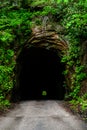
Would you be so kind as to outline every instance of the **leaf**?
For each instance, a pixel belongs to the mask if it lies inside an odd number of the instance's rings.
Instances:
[[[12,57],[13,55],[14,57],[14,51],[9,49],[7,51],[8,56]]]

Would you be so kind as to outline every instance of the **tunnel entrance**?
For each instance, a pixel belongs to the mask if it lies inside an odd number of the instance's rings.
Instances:
[[[64,97],[65,91],[63,86],[64,76],[63,77],[62,73],[64,69],[64,66],[62,65],[60,61],[60,57],[58,56],[56,51],[52,50],[48,50],[44,48],[36,47],[31,47],[29,48],[23,49],[20,54],[18,58],[17,59],[17,63],[19,67],[18,72],[19,73],[18,80],[19,81],[18,86],[19,84],[18,88],[20,100],[29,100],[34,99],[38,100],[47,99],[56,99],[60,100],[64,99]]]

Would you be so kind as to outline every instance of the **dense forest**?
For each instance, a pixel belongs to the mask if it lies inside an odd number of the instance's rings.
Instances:
[[[68,78],[69,77],[71,82],[70,82],[68,86],[67,79],[64,83],[65,89],[66,87],[67,92],[65,96],[65,99],[71,101],[69,102],[75,106],[75,108],[79,106],[82,111],[85,111],[87,108],[87,55],[87,51],[86,53],[87,45],[87,0],[33,0],[0,0],[0,109],[11,106],[10,105],[10,98],[12,90],[16,83],[15,76],[16,55],[18,54],[18,51],[23,45],[27,38],[28,39],[32,32],[31,30],[33,26],[40,25],[40,26],[45,23],[43,23],[43,19],[46,15],[46,17],[51,19],[50,22],[53,26],[58,26],[58,28],[57,33],[63,37],[67,42],[68,44],[68,48],[66,54],[61,58],[61,62],[65,64],[66,64],[66,68],[64,72],[63,71],[64,76]]]

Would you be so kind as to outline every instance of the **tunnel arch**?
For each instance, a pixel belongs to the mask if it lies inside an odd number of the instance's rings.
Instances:
[[[44,34],[40,32],[35,34],[32,32],[31,38],[25,42],[24,46],[20,49],[16,59],[16,85],[15,89],[13,93],[14,97],[20,100],[40,99],[56,99],[60,100],[64,99],[65,92],[65,88],[63,86],[63,82],[65,79],[65,78],[62,73],[65,68],[65,65],[61,63],[61,57],[66,49],[67,47],[67,43],[62,39],[54,32],[47,32]],[[45,95],[43,95],[43,92],[45,92]]]

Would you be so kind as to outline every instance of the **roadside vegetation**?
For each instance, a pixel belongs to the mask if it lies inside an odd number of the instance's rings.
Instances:
[[[31,1],[33,0],[8,0],[4,0],[0,2],[0,109],[2,109],[10,106],[9,95],[11,95],[12,88],[15,86],[15,76],[14,71],[16,62],[15,61],[16,52],[17,52],[19,48],[23,46],[23,44],[27,38],[28,38],[31,33],[31,29],[34,23],[35,24],[41,25],[42,24],[40,20],[36,18],[36,22],[31,20],[39,16],[42,17],[47,16],[51,16],[52,18],[53,25],[56,21],[56,23],[64,28],[64,32],[60,32],[64,38],[68,41],[69,47],[67,51],[67,55],[64,55],[60,62],[62,62],[66,64],[66,70],[63,72],[66,77],[71,81],[70,86],[67,85],[67,80],[64,85],[66,87],[67,91],[65,98],[66,99],[70,101],[70,104],[73,104],[73,108],[77,110],[78,112],[77,107],[81,112],[85,112],[87,108],[87,93],[82,93],[81,90],[81,86],[83,81],[87,79],[87,70],[86,72],[87,66],[87,62],[86,64],[82,62],[82,58],[83,54],[82,45],[87,39],[87,0],[40,0],[42,1],[37,0]],[[71,77],[70,75],[71,72]]]

